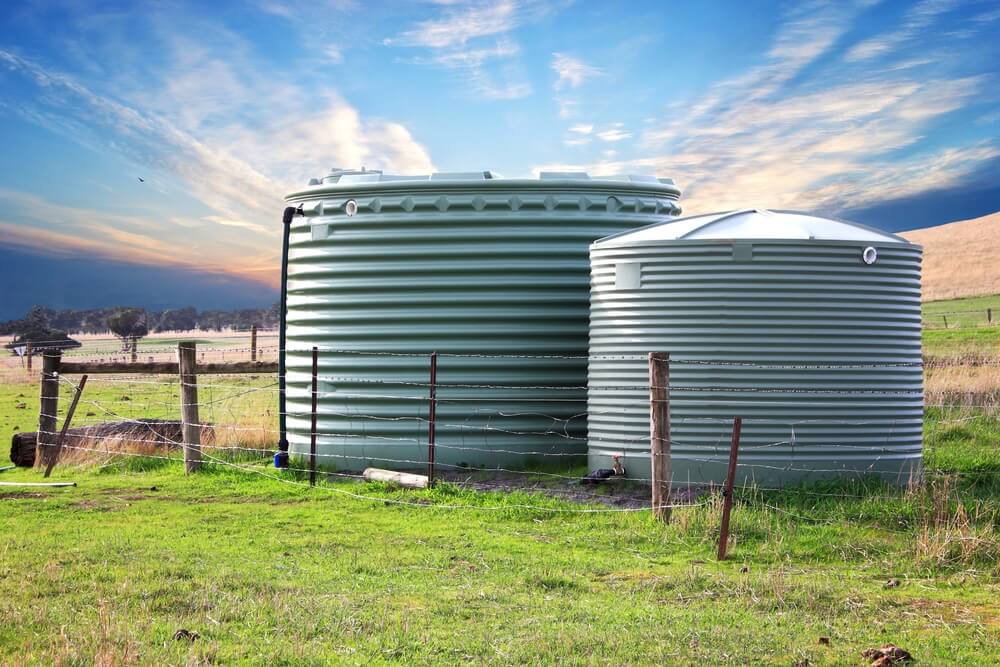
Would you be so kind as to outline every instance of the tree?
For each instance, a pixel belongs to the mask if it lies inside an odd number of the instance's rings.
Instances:
[[[157,331],[187,331],[195,329],[197,325],[197,311],[192,307],[187,307],[178,309],[170,309],[163,312],[160,317],[156,327]]]
[[[16,353],[16,348],[22,347],[31,342],[33,351],[40,352],[47,350],[61,350],[71,348],[80,347],[81,343],[72,339],[63,331],[51,328],[49,323],[53,310],[39,306],[34,306],[23,319],[12,324],[11,328],[15,336],[13,340],[5,346]]]
[[[128,349],[137,341],[148,334],[147,320],[145,311],[139,308],[118,308],[107,319],[107,325],[111,332],[123,342],[123,349]]]

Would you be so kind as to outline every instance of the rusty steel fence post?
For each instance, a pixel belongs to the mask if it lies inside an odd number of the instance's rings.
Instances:
[[[88,375],[84,374],[81,378],[79,383],[75,389],[75,393],[68,409],[61,429],[55,444],[55,449],[45,468],[44,477],[48,478],[57,462],[60,454],[63,443],[74,415],[82,393],[88,379]]]
[[[317,414],[318,392],[318,348],[314,346],[312,349],[312,373],[311,396],[311,429],[310,450],[309,473],[309,480],[310,486],[315,486],[316,476],[316,466]]]
[[[428,462],[427,466],[428,486],[433,486],[435,482],[435,451],[436,429],[436,388],[437,366],[437,352],[433,352],[430,357],[429,403],[428,410]]]
[[[717,558],[721,561],[725,559],[727,555],[730,520],[733,499],[735,478],[739,445],[740,441],[742,421],[742,417],[734,417],[733,424],[731,445],[727,475],[724,493],[724,501]]]
[[[669,407],[669,353],[648,353],[648,361],[650,404],[650,447],[651,469],[651,504],[654,517],[668,524],[671,517],[671,482],[672,472]]]

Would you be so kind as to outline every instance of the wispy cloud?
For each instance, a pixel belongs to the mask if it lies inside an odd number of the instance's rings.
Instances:
[[[223,244],[190,244],[185,246],[185,252],[178,252],[176,231],[164,226],[161,218],[154,213],[143,215],[122,215],[90,208],[56,204],[36,195],[17,191],[0,189],[0,228],[7,244],[69,255],[83,255],[127,262],[177,266],[243,276],[258,280],[274,268],[271,254],[256,248],[255,238],[232,239]],[[212,215],[198,220],[178,218],[169,222],[186,227],[204,227],[217,222]],[[252,230],[261,235],[274,236],[273,227]],[[267,282],[273,284],[274,280],[267,276]]]
[[[632,157],[606,153],[586,164],[539,164],[534,170],[586,170],[595,174],[650,172],[676,177],[685,187],[684,206],[689,213],[751,205],[836,211],[952,185],[1000,154],[995,142],[981,141],[936,148],[920,148],[925,133],[933,122],[980,99],[992,81],[986,74],[951,78],[914,76],[922,63],[900,58],[882,58],[877,68],[867,65],[857,70],[827,75],[821,88],[797,82],[797,74],[832,53],[850,25],[851,14],[840,4],[795,10],[773,40],[766,63],[710,87],[691,100],[679,101],[667,111],[668,121],[653,124],[642,136]],[[622,140],[628,132],[617,124],[594,135],[607,141]]]
[[[464,3],[455,3],[446,7],[446,11],[443,17],[419,22],[413,29],[404,32],[398,37],[389,42],[405,46],[416,46],[440,49],[461,46],[476,38],[500,34],[510,30],[519,24],[521,16],[519,4],[513,0],[502,0],[498,2]]]
[[[614,123],[612,126],[605,130],[596,133],[596,136],[603,141],[608,142],[618,142],[632,137],[632,133],[624,130],[624,123]]]
[[[565,99],[557,99],[556,102],[558,106],[558,114],[560,118],[565,119],[571,118],[576,115],[579,104],[579,100]]]
[[[414,27],[384,41],[387,46],[425,49],[426,54],[402,61],[412,64],[434,66],[454,70],[457,74],[456,81],[481,99],[510,100],[526,97],[532,93],[532,87],[516,61],[521,51],[519,44],[511,36],[512,31],[524,24],[544,16],[551,8],[538,0],[501,0],[497,2],[485,2],[481,0],[451,0],[440,3],[443,15],[418,22]]]
[[[408,61],[413,64],[433,64],[448,67],[478,68],[490,60],[509,58],[517,55],[520,51],[519,44],[509,39],[501,38],[494,45],[477,48],[469,48],[462,50],[452,50],[433,53],[431,56],[413,58]]]
[[[908,10],[897,30],[862,41],[852,47],[846,54],[845,59],[849,62],[867,60],[893,52],[896,48],[915,37],[935,20],[939,15],[952,9],[957,5],[957,0],[923,0]]]
[[[558,77],[554,85],[556,90],[566,87],[575,88],[580,86],[587,80],[602,74],[602,70],[589,65],[578,59],[563,53],[553,53],[553,59],[551,67],[556,73]]]
[[[342,63],[344,58],[342,50],[340,46],[335,44],[328,44],[321,50],[327,61],[336,64]]]
[[[51,70],[8,51],[0,50],[0,65],[22,85],[33,86],[34,91],[13,108],[27,118],[78,141],[99,132],[103,151],[110,147],[144,170],[165,172],[177,180],[210,211],[196,223],[219,230],[217,239],[233,247],[268,248],[265,254],[276,262],[277,255],[270,240],[277,232],[274,222],[284,194],[310,177],[324,174],[334,164],[387,169],[404,173],[427,173],[434,170],[429,154],[401,123],[362,116],[352,105],[332,91],[320,96],[310,95],[290,84],[268,87],[250,64],[235,58],[222,65],[208,59],[199,74],[180,60],[175,71],[166,71],[166,82],[154,95],[140,89],[126,94],[133,101],[126,103],[98,91],[71,76]],[[245,119],[222,110],[231,108],[262,109],[248,126]],[[122,248],[129,229],[121,225],[114,227]],[[93,227],[88,232],[110,237],[112,228]],[[161,229],[175,224],[169,215],[156,222]],[[308,96],[314,100],[308,106],[297,103]],[[204,94],[214,89],[220,98]],[[240,244],[241,235],[251,242]],[[268,105],[257,104],[266,97]]]

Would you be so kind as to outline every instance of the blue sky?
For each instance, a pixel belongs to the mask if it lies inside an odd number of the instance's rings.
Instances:
[[[8,2],[0,10],[0,230],[5,245],[77,257],[172,265],[276,283],[282,194],[335,166],[418,173],[491,169],[510,176],[562,169],[672,176],[683,189],[686,213],[752,206],[847,213],[893,230],[944,222],[1000,209],[1000,3],[970,0],[782,2],[570,2],[440,0],[421,2],[259,0],[255,2]]]

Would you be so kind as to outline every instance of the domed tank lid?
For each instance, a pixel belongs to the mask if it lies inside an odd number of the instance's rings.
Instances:
[[[641,243],[695,240],[763,240],[822,241],[853,241],[875,243],[909,243],[906,239],[887,232],[853,222],[815,216],[809,213],[778,210],[747,209],[700,215],[661,222],[600,239],[592,245],[599,246],[615,246]]]

